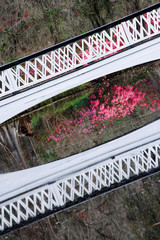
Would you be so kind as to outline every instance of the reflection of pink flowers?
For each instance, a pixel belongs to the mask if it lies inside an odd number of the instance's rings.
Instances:
[[[104,91],[101,89],[99,89],[98,93],[100,98],[102,98],[103,94]]]
[[[96,99],[95,93],[94,95],[93,93],[90,97],[90,99]]]
[[[96,101],[91,101],[92,106],[96,108],[99,104],[99,100],[94,100]]]
[[[137,103],[141,102],[144,98],[145,97],[145,93],[140,92],[137,88],[135,88],[132,86],[121,86],[113,85],[115,86],[111,88],[111,93],[106,97],[105,95],[103,103],[99,105],[99,107],[97,110],[98,112],[103,118],[105,120],[112,118],[118,117],[119,118],[126,116],[126,115],[131,113],[137,105]],[[110,102],[110,104],[107,103]]]
[[[29,15],[27,11],[26,12],[25,10],[24,16],[26,19]]]
[[[98,128],[99,135],[101,135],[106,126],[106,121],[109,121],[112,125],[113,120],[124,117],[131,114],[138,105],[143,108],[147,108],[151,111],[155,111],[156,108],[160,109],[160,102],[158,98],[154,93],[152,89],[148,85],[146,81],[147,88],[149,88],[150,94],[146,94],[145,92],[140,91],[137,87],[128,85],[120,86],[115,85],[111,87],[109,91],[105,93],[105,89],[103,87],[99,88],[95,94],[90,95],[89,99],[90,99],[90,108],[83,108],[77,111],[72,118],[59,123],[56,122],[54,125],[55,126],[53,132],[55,133],[50,135],[47,139],[47,141],[53,140],[56,142],[69,139],[76,133],[83,134],[90,134],[94,128]],[[104,76],[103,82],[103,86],[107,89],[107,84],[109,87],[109,79],[105,80]],[[142,81],[140,81],[136,83],[136,86],[141,85]],[[148,95],[151,97],[147,100]],[[144,86],[142,90],[145,90]]]

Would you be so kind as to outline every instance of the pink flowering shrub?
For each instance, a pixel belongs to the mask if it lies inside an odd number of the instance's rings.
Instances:
[[[144,83],[140,81],[138,82],[137,86],[123,85],[125,86],[116,85],[110,86],[109,79],[105,80],[104,76],[103,82],[100,88],[94,93],[89,96],[90,104],[88,108],[82,108],[81,110],[77,110],[73,115],[72,118],[66,120],[60,123],[53,123],[53,134],[49,135],[47,141],[53,140],[57,142],[64,140],[67,141],[71,138],[76,134],[82,135],[85,134],[89,134],[95,129],[97,129],[100,135],[102,133],[108,123],[113,123],[113,121],[124,117],[131,114],[135,109],[138,106],[143,108],[147,108],[151,111],[155,111],[156,108],[160,109],[160,102],[157,96],[153,91],[151,87],[144,89],[143,87],[143,92],[139,89]],[[151,94],[146,94],[148,90]]]

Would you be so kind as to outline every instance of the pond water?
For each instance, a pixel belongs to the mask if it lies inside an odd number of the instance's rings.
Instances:
[[[60,101],[54,103],[32,115],[30,126],[33,133],[33,137],[36,136],[41,149],[42,158],[49,162],[53,152],[56,160],[57,159],[80,152],[103,143],[134,130],[156,119],[160,116],[160,101],[151,78],[154,74],[154,79],[159,77],[158,76],[155,71],[158,65],[149,64],[144,67],[139,67],[109,76],[105,76],[90,83],[86,89],[82,89],[79,93],[74,93]],[[46,146],[48,146],[48,155],[42,151],[46,151]]]
[[[57,96],[33,108],[2,126],[0,130],[0,136],[4,145],[1,144],[0,149],[1,156],[0,161],[1,172],[13,171],[39,165],[63,158],[86,150],[121,136],[159,118],[160,117],[159,82],[159,61],[147,64],[100,78]],[[13,163],[12,167],[10,162]]]

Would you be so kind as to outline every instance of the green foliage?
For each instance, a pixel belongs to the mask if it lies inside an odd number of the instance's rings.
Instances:
[[[41,119],[41,115],[39,112],[38,114],[33,116],[32,118],[32,122],[31,127],[32,128],[36,127],[39,123],[40,125]]]
[[[145,78],[145,74],[143,73],[139,73],[141,74],[134,74],[132,81],[133,84],[137,83],[137,81]]]
[[[40,135],[42,134],[38,134],[38,139],[42,141],[46,141],[46,139],[48,136],[47,132],[46,134],[44,134]]]
[[[121,121],[116,121],[116,123],[119,127],[120,126],[124,124],[124,120],[119,120]]]
[[[55,24],[53,23],[48,23],[46,24],[47,28],[51,29],[50,28],[52,27],[53,29],[55,26]]]
[[[150,68],[146,69],[146,72],[149,74],[153,72],[154,72],[154,70]]]
[[[84,105],[86,105],[89,101],[88,97],[90,94],[90,92],[89,92],[87,93],[86,93],[82,95],[81,96],[71,100],[59,105],[58,107],[57,105],[56,112],[56,113],[60,113],[65,111],[69,109],[70,108],[71,108],[75,111],[80,108]]]
[[[103,24],[105,24],[106,20],[107,19],[103,19],[102,14],[103,13],[105,9],[106,18],[110,17],[112,13],[111,9],[112,5],[110,1],[111,0],[105,1],[107,0],[96,1],[98,0],[83,0],[81,1],[77,0],[77,7],[79,12],[91,21],[94,27],[99,26]]]
[[[58,8],[50,9],[52,10],[48,10],[44,13],[44,17],[46,17],[50,19],[55,19],[55,21],[58,17],[59,19],[60,13],[60,8],[56,7]]]
[[[55,153],[55,151],[56,150],[52,149],[51,150],[48,154],[47,151],[45,151],[41,149],[39,153],[40,153],[40,156],[42,160],[46,163],[57,160],[58,159]]]
[[[0,47],[0,51],[2,52],[5,48],[6,47],[7,47],[9,41],[8,37],[7,39],[4,39]]]
[[[44,101],[43,104],[44,105],[46,105],[50,103],[50,99],[48,99]]]
[[[8,58],[7,63],[15,61],[19,59],[18,57],[14,57],[9,59]]]

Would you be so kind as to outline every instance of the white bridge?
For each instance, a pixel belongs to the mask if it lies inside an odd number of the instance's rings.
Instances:
[[[0,179],[1,183],[0,188],[0,235],[2,235],[52,214],[68,208],[93,197],[127,184],[143,177],[159,171],[160,169],[160,119],[142,128],[110,142],[73,156],[51,163],[25,170],[5,174],[1,174]]]
[[[157,4],[146,9],[109,24],[103,26],[99,28],[84,34],[32,55],[0,67],[0,124],[5,121],[31,107],[58,94],[99,77],[121,70],[151,61],[156,60],[160,58],[159,50],[160,46],[160,4]]]
[[[112,141],[79,154],[51,163],[25,170],[0,175],[0,236],[45,217],[85,201],[106,192],[147,176],[160,170],[160,119],[150,124],[124,136]],[[2,123],[15,115],[40,102],[64,91],[101,76],[153,60],[160,59],[159,48],[160,50],[160,3],[129,16],[53,47],[1,67],[0,84],[0,122]]]

